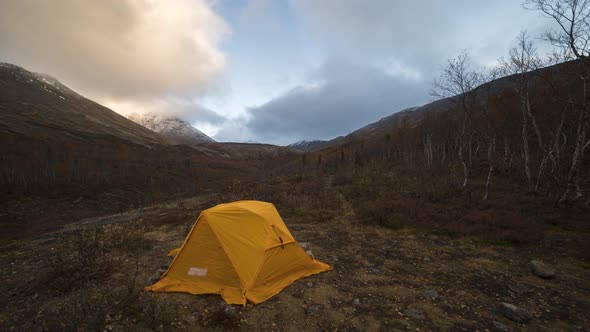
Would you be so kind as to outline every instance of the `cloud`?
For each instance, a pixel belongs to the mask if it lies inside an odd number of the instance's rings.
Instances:
[[[0,13],[0,60],[18,64],[32,70],[46,72],[87,95],[98,100],[108,99],[153,98],[157,96],[192,96],[204,93],[224,68],[224,56],[217,46],[229,30],[226,24],[210,7],[204,0],[169,0],[165,1],[145,0],[112,0],[90,1],[66,0],[47,1],[41,0],[23,0],[19,1],[3,1]]]
[[[339,59],[334,59],[327,62],[310,76],[315,79],[315,83],[299,86],[280,96],[262,105],[249,109],[250,119],[247,125],[249,131],[254,133],[257,141],[286,144],[305,139],[329,139],[346,134],[378,119],[406,108],[426,102],[428,95],[428,85],[420,81],[407,79],[404,75],[395,76],[373,66],[355,64]]]
[[[311,34],[321,39],[327,51],[335,54],[344,53],[360,61],[375,61],[379,63],[391,59],[419,69],[420,73],[428,74],[439,67],[446,59],[455,55],[462,50],[467,49],[477,58],[484,58],[483,62],[489,62],[489,58],[495,60],[507,51],[509,42],[524,28],[537,32],[544,30],[548,23],[539,19],[536,13],[522,9],[518,1],[510,0],[483,1],[461,0],[436,1],[428,0],[401,1],[381,0],[373,0],[369,2],[362,0],[291,0],[290,4]]]
[[[194,124],[198,122],[214,125],[219,125],[226,121],[224,117],[205,107],[194,100],[184,99],[177,99],[170,98],[154,100],[150,103],[146,103],[142,101],[136,101],[130,100],[122,102],[118,101],[107,101],[103,104],[111,109],[115,109],[120,113],[124,115],[129,115],[135,113],[156,113],[164,116],[177,117]]]
[[[405,1],[375,0],[368,3],[362,0],[291,0],[290,4],[310,36],[315,38],[327,60],[321,67],[305,77],[305,82],[284,94],[249,110],[250,117],[247,127],[258,141],[284,144],[303,139],[327,139],[346,134],[367,124],[408,107],[420,105],[428,101],[433,78],[437,77],[446,60],[466,49],[479,66],[492,64],[508,50],[512,39],[505,36],[516,36],[521,29],[528,28],[534,31],[542,31],[547,23],[539,20],[534,13],[524,10],[512,0],[501,0],[490,2],[476,2],[468,0],[436,1],[427,0]]]

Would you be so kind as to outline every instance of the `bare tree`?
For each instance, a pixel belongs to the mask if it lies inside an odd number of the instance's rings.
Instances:
[[[482,140],[487,146],[487,151],[488,173],[486,179],[485,191],[482,200],[487,200],[489,196],[492,176],[495,170],[494,155],[496,148],[497,129],[494,122],[491,118],[490,113],[490,100],[491,90],[494,80],[501,76],[501,72],[500,68],[496,67],[490,70],[486,75],[484,79],[488,84],[483,85],[480,89],[479,93],[482,94],[483,100],[483,109],[482,116],[485,122],[484,127],[478,133]]]
[[[460,132],[458,138],[457,154],[460,162],[463,168],[463,187],[467,186],[469,178],[469,169],[465,154],[465,148],[471,149],[473,135],[472,126],[472,116],[474,105],[473,97],[470,98],[468,92],[472,90],[482,83],[482,76],[473,66],[470,61],[468,54],[464,51],[454,58],[448,60],[447,64],[442,70],[440,78],[434,81],[431,95],[436,98],[443,98],[455,96],[453,100],[463,111],[463,118]]]
[[[507,59],[500,59],[501,69],[505,75],[513,75],[512,80],[515,84],[515,89],[520,98],[521,106],[522,120],[521,135],[523,147],[523,155],[524,159],[523,163],[525,175],[528,183],[532,187],[532,177],[530,167],[531,159],[528,138],[528,126],[530,121],[537,136],[539,146],[542,146],[541,134],[534,116],[531,109],[531,103],[529,91],[529,87],[532,74],[530,72],[541,67],[541,61],[537,54],[535,46],[526,31],[521,31],[516,40],[516,45],[511,48]]]
[[[538,10],[545,16],[554,20],[557,24],[557,28],[546,32],[546,39],[568,56],[580,61],[581,70],[576,71],[576,75],[580,80],[582,88],[582,97],[580,102],[574,102],[573,105],[577,113],[577,122],[574,149],[571,166],[568,173],[566,189],[559,201],[560,203],[577,201],[583,195],[580,186],[581,179],[580,172],[584,158],[584,151],[590,144],[590,140],[587,140],[586,133],[588,129],[590,101],[589,83],[590,79],[590,0],[528,0],[523,3],[526,8]]]

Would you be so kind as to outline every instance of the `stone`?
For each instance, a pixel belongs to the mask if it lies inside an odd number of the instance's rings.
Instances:
[[[161,276],[166,270],[161,268],[154,273],[154,274],[148,278],[147,283],[147,285],[152,285],[159,281]]]
[[[555,276],[555,270],[542,262],[537,260],[533,260],[529,262],[529,266],[532,272],[536,275],[542,278],[554,278]]]
[[[223,310],[224,315],[228,318],[233,319],[237,318],[239,315],[238,309],[235,306],[227,305]]]
[[[428,299],[434,299],[438,297],[439,295],[437,291],[430,289],[423,291],[423,296]]]
[[[424,311],[414,308],[409,308],[404,311],[404,312],[406,315],[412,318],[420,320],[424,319],[425,317]]]
[[[360,299],[356,298],[358,299],[354,299],[352,303],[353,306],[359,306],[361,304]]]
[[[502,315],[507,318],[516,322],[521,323],[528,323],[532,318],[531,314],[526,310],[508,303],[504,302],[500,304],[499,310]]]
[[[497,321],[493,321],[492,323],[493,327],[492,331],[497,332],[509,332],[513,331],[511,327],[507,325]]]
[[[306,309],[306,310],[305,314],[309,316],[314,314],[323,308],[324,307],[320,304],[310,304]]]
[[[311,282],[307,282],[306,285],[308,287],[313,287],[313,283]]]

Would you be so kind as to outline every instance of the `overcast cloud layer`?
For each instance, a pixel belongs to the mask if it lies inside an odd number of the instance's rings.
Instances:
[[[411,106],[426,101],[424,97],[429,86],[423,82],[409,79],[402,76],[393,76],[371,66],[353,64],[340,60],[331,60],[317,71],[318,83],[297,87],[283,95],[249,111],[255,117],[248,126],[252,132],[256,133],[260,140],[287,144],[303,139],[330,139],[350,132],[377,119]]]
[[[163,106],[157,111],[178,113],[181,108],[189,119],[198,116],[203,108],[192,101],[196,96],[204,95],[224,69],[224,55],[217,46],[229,29],[227,25],[203,0],[112,0],[90,1],[66,0],[47,1],[41,0],[24,0],[19,1],[2,1],[0,13],[0,61],[15,63],[30,70],[48,73],[78,91],[123,113],[148,109],[153,110],[155,105]]]
[[[8,1],[0,0],[0,61],[14,63],[31,70],[50,74],[75,90],[121,113],[156,112],[184,118],[215,139],[223,141],[254,141],[278,144],[285,144],[304,139],[329,139],[349,132],[405,108],[427,103],[431,82],[447,59],[466,49],[478,65],[490,66],[506,53],[519,30],[526,29],[536,37],[551,24],[536,13],[522,9],[518,0],[475,1],[469,0],[417,0],[413,1],[381,0],[288,0],[282,1],[260,0],[109,0],[93,1],[59,0],[52,1],[36,0]]]
[[[324,53],[331,57],[345,55],[346,61],[325,60],[320,69],[307,82],[321,82],[310,89],[303,84],[260,106],[249,108],[251,119],[248,128],[262,141],[285,143],[306,139],[327,139],[346,134],[367,124],[411,106],[418,106],[429,101],[429,93],[433,79],[447,59],[466,49],[478,65],[484,67],[492,64],[507,51],[517,33],[527,27],[533,34],[545,30],[547,22],[522,9],[517,1],[478,2],[465,0],[447,1],[418,0],[409,2],[405,1],[373,0],[369,4],[362,0],[337,1],[291,0],[292,6],[308,31],[318,39]]]

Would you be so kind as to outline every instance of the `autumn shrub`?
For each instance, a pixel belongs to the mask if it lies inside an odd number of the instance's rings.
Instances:
[[[56,242],[47,258],[47,272],[43,280],[54,290],[60,292],[67,292],[72,289],[88,282],[105,278],[115,271],[121,260],[133,258],[137,260],[140,253],[151,248],[151,242],[143,237],[145,226],[142,221],[136,221],[124,224],[111,224],[80,229],[74,232],[63,234],[56,238]],[[135,271],[125,271],[131,278],[135,278],[137,273],[136,268]],[[133,284],[128,286],[133,289]],[[135,279],[129,281],[134,283]]]

